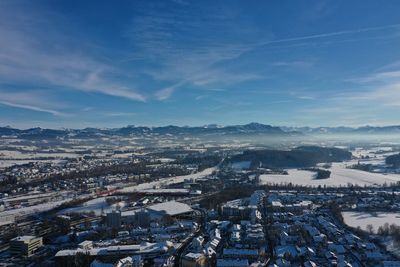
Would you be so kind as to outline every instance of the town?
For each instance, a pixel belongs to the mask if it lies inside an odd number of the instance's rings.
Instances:
[[[400,212],[400,182],[363,183],[341,184],[326,186],[279,182],[278,177],[291,177],[291,170],[279,168],[265,168],[261,163],[256,165],[241,161],[233,162],[236,158],[242,159],[240,149],[219,146],[200,149],[195,147],[182,149],[170,148],[139,154],[127,153],[127,157],[109,160],[93,157],[66,159],[60,162],[40,162],[5,167],[2,176],[7,180],[13,179],[20,182],[13,187],[3,187],[0,234],[1,242],[0,266],[227,266],[399,266],[400,238],[399,216]],[[394,150],[367,148],[354,150],[345,170],[370,174],[375,173],[353,169],[354,164],[370,164],[391,169],[381,161],[388,155],[392,155]],[[394,214],[394,219],[374,228],[372,224],[361,227],[349,223],[354,216],[380,216],[387,213]],[[335,166],[324,164],[318,168],[324,168],[332,175],[336,174]],[[326,148],[306,147],[307,151],[322,151]],[[298,172],[314,173],[315,169],[299,169]],[[54,179],[52,174],[63,174],[64,179]],[[333,178],[313,178],[318,182]]]
[[[274,1],[244,0],[83,0],[0,0],[0,267],[363,267],[400,267],[400,0],[280,0]]]

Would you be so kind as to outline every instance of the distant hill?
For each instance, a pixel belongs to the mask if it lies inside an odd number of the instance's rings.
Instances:
[[[374,126],[366,126],[354,128],[350,127],[314,127],[316,128],[310,127],[280,127],[286,131],[295,131],[300,132],[306,134],[316,135],[339,134],[337,135],[346,134],[361,134],[365,135],[378,134],[400,134],[400,126],[393,125],[395,126],[380,126],[382,127]]]
[[[222,126],[210,125],[206,126],[192,127],[186,126],[182,127],[173,125],[157,127],[133,126],[128,126],[120,128],[104,129],[93,128],[56,130],[52,129],[34,128],[23,130],[6,127],[0,127],[0,136],[14,136],[29,139],[34,139],[41,138],[45,139],[71,137],[82,138],[117,135],[118,136],[132,136],[155,135],[189,136],[203,136],[207,137],[224,136],[242,136],[249,135],[272,136],[295,136],[302,135],[301,133],[293,131],[283,131],[281,128],[263,124],[255,123],[250,123],[244,125]]]
[[[335,135],[358,134],[366,135],[381,134],[400,134],[400,126],[390,126],[378,127],[368,126],[356,128],[346,127],[319,127],[315,128],[307,127],[278,127],[254,122],[249,124],[224,126],[213,125],[197,126],[193,127],[187,126],[176,126],[172,125],[156,127],[138,126],[131,125],[119,128],[108,128],[104,129],[96,128],[72,129],[45,129],[43,128],[19,129],[8,127],[0,127],[0,136],[13,136],[28,139],[45,139],[68,138],[72,137],[79,138],[92,138],[104,136],[147,136],[151,135],[158,136],[170,135],[180,137],[190,136],[197,137],[227,137],[225,136],[242,137],[250,136],[255,137],[296,137],[320,135]]]
[[[338,162],[351,159],[352,155],[351,152],[337,148],[329,148],[314,146],[301,146],[288,151],[282,150],[248,150],[243,152],[243,154],[233,156],[227,163],[231,163],[245,161],[250,161],[252,166],[257,166],[261,163],[264,168],[298,168],[315,166],[317,163],[334,162]]]

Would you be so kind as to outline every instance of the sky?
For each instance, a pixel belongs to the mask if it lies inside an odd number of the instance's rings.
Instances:
[[[115,127],[130,125],[158,126],[163,125],[199,125],[212,124],[229,125],[256,122],[274,125],[297,126],[335,126],[388,125],[400,124],[400,1],[342,0],[305,0],[245,1],[133,0],[129,1],[21,0],[0,0],[0,126],[8,125],[20,128],[38,127],[57,128]]]

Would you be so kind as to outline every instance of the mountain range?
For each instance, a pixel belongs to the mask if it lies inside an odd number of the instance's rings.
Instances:
[[[137,126],[131,125],[119,128],[108,128],[104,129],[100,128],[68,129],[49,129],[41,128],[19,129],[8,127],[0,127],[0,136],[13,136],[23,138],[56,138],[71,137],[86,138],[100,136],[108,136],[112,135],[121,136],[165,135],[180,136],[222,136],[233,135],[288,136],[317,135],[342,134],[400,134],[400,126],[383,126],[381,127],[367,126],[355,128],[349,127],[318,127],[314,128],[310,127],[280,127],[257,123],[244,124],[246,125],[236,125],[226,126],[210,125],[190,127],[191,126],[172,126],[174,125],[155,127]]]

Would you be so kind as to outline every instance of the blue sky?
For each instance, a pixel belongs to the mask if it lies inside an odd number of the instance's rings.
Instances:
[[[301,126],[347,126],[400,124],[400,1],[339,0],[299,1],[292,0],[262,1],[190,1],[186,0],[164,1],[43,1],[2,0],[0,6],[0,124],[23,128],[35,126],[56,128],[113,127],[128,125],[199,125],[215,123],[224,125],[257,122],[276,125]]]

